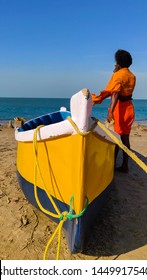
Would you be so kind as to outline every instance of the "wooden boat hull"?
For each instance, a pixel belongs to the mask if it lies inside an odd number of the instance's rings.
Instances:
[[[44,180],[49,192],[61,213],[65,211],[69,211],[69,203],[72,196],[74,196],[74,213],[77,214],[83,210],[87,196],[89,203],[85,213],[79,218],[68,220],[64,223],[64,228],[69,248],[72,253],[78,252],[83,250],[84,242],[88,228],[93,224],[112,186],[114,167],[114,151],[115,145],[97,134],[92,132],[85,136],[78,135],[62,136],[57,137],[38,142],[38,161]],[[33,150],[33,142],[18,142],[17,167],[18,181],[28,201],[38,208],[38,206],[34,194],[34,168],[35,162]],[[44,208],[54,213],[55,211],[38,176],[36,181],[38,197],[41,204]],[[51,218],[58,223],[60,219]]]
[[[91,96],[88,90],[84,89],[71,97],[71,112],[64,111],[60,111],[42,116],[24,123],[22,128],[16,130],[15,136],[18,143],[17,156],[17,173],[19,183],[26,197],[33,205],[41,210],[57,223],[64,217],[63,225],[70,251],[75,253],[83,250],[86,234],[90,226],[93,225],[102,206],[113,184],[114,168],[114,161],[115,145],[99,127],[91,117],[92,107],[92,101]],[[71,115],[70,121],[66,118]],[[88,206],[85,205],[88,201]]]
[[[69,249],[71,253],[75,253],[82,252],[84,248],[85,242],[86,237],[89,229],[94,225],[97,218],[99,214],[102,210],[103,205],[104,206],[110,191],[113,187],[113,181],[112,181],[103,192],[90,203],[82,217],[78,218],[79,219],[67,220],[64,224],[64,231]],[[17,170],[17,175],[18,181],[23,192],[25,196],[32,205],[39,209],[39,208],[34,195],[34,185],[25,180],[19,173]],[[54,211],[54,209],[44,190],[38,188],[38,195],[39,199],[43,206],[45,208],[50,211]],[[69,205],[66,204],[54,198],[55,203],[56,203],[62,212],[67,211],[68,208],[69,210]],[[59,220],[52,217],[48,216],[58,224]]]

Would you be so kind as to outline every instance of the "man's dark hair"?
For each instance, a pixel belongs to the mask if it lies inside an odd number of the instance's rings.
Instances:
[[[132,63],[132,58],[129,52],[128,52],[124,50],[119,49],[115,54],[115,59],[116,63],[122,67],[123,68],[127,67],[128,68]]]

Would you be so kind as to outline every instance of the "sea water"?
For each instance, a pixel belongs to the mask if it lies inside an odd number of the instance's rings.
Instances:
[[[15,117],[22,117],[26,120],[28,120],[42,115],[60,110],[60,107],[66,107],[68,111],[69,109],[70,111],[70,99],[68,98],[0,98],[0,124],[4,124],[11,120],[13,121]],[[142,124],[147,125],[147,100],[135,99],[137,100],[133,100],[133,102],[135,109],[135,122],[141,123]],[[105,121],[107,115],[107,111],[110,103],[110,99],[105,99],[102,104],[93,106],[92,115],[93,116],[97,118],[101,121]]]

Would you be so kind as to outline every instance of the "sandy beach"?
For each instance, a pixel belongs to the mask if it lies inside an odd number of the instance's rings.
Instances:
[[[65,260],[111,260],[115,259],[120,260],[147,260],[147,224],[146,220],[147,214],[147,175],[131,158],[129,164],[130,172],[127,174],[115,173],[115,186],[110,195],[106,204],[103,209],[102,213],[98,218],[93,228],[88,233],[87,239],[83,253],[75,254],[70,254],[63,234],[62,234],[60,259]],[[0,258],[3,260],[42,260],[45,247],[51,235],[56,228],[56,224],[29,203],[24,196],[18,184],[16,174],[16,158],[17,144],[14,137],[14,129],[0,126],[0,209],[1,213],[0,218]],[[131,144],[131,148],[140,159],[147,164],[147,127],[141,125],[135,124],[132,129],[130,138]],[[48,259],[56,259],[56,239],[52,244],[48,254]],[[121,163],[122,154],[120,150],[117,164]]]

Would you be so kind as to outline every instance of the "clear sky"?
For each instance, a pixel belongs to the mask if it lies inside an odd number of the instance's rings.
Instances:
[[[147,99],[147,0],[0,0],[0,97],[69,97],[76,92],[85,87],[98,94],[100,90],[104,89],[112,73],[114,66],[114,54],[117,49],[123,49],[127,50],[132,54],[133,60],[133,64],[129,69],[136,75],[137,83],[133,98],[140,98]]]

